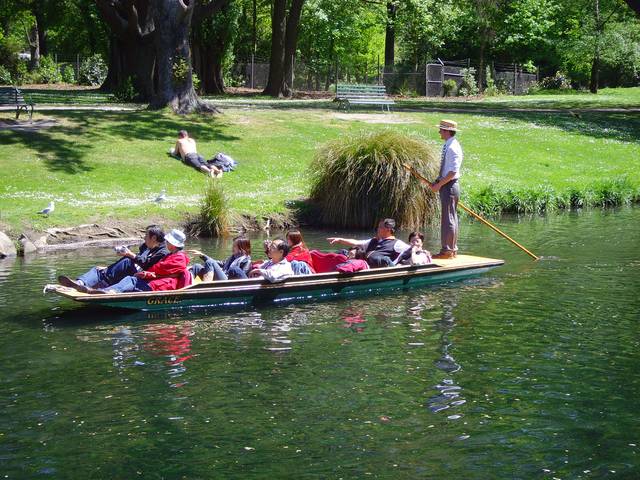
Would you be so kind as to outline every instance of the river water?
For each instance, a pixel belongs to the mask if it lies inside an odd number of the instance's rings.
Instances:
[[[0,471],[5,478],[266,478],[462,478],[466,479],[561,478],[640,478],[640,274],[640,208],[500,220],[499,225],[544,259],[536,263],[479,223],[462,223],[462,251],[506,260],[507,264],[473,280],[377,296],[241,311],[181,313],[128,313],[84,308],[40,291],[62,273],[75,274],[96,263],[110,263],[113,254],[108,250],[40,256],[0,262],[0,332],[1,364]],[[326,249],[325,232],[307,234],[309,246]],[[200,245],[217,256],[229,250],[229,241]],[[433,237],[427,245],[436,250]]]

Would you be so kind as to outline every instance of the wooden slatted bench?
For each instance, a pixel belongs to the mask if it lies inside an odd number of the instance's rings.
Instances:
[[[351,105],[362,105],[366,104],[373,105],[381,105],[383,112],[386,108],[390,113],[390,107],[395,102],[387,96],[385,85],[342,84],[338,84],[336,91],[336,99],[339,103],[339,107],[350,110]]]
[[[0,90],[0,105],[15,105],[16,109],[16,119],[18,119],[22,110],[29,113],[29,120],[31,120],[33,115],[34,103],[25,101],[22,91],[16,87],[2,87]]]

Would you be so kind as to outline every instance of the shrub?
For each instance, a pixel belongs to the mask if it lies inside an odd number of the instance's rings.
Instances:
[[[5,85],[10,85],[14,82],[12,78],[11,73],[5,66],[1,65],[0,66],[0,84]]]
[[[495,96],[499,94],[498,86],[497,87],[493,78],[492,73],[491,67],[487,65],[485,70],[486,82],[486,87],[483,93],[486,96]]]
[[[13,73],[13,79],[15,84],[19,86],[27,82],[30,76],[26,62],[22,61],[18,61],[15,66],[15,70]]]
[[[403,164],[409,164],[429,179],[434,179],[438,173],[440,161],[438,152],[423,140],[392,130],[384,130],[376,133],[365,133],[333,141],[321,147],[317,152],[310,168],[312,180],[310,199],[318,214],[316,219],[320,224],[344,228],[371,228],[381,217],[393,217],[401,228],[418,228],[436,218],[437,197],[432,191],[404,168]]]
[[[102,58],[99,54],[95,54],[84,59],[80,68],[79,83],[83,85],[98,86],[104,82],[107,74],[107,66]]]
[[[66,65],[62,67],[61,72],[62,81],[63,83],[72,84],[76,81],[74,68],[70,65]]]
[[[127,77],[127,79],[123,82],[114,90],[113,95],[114,101],[122,103],[127,103],[135,101],[137,94],[131,77]]]
[[[546,77],[541,80],[539,85],[541,89],[548,90],[566,90],[571,88],[570,80],[568,76],[559,71],[552,77]]]
[[[228,202],[223,189],[218,179],[208,179],[203,200],[200,206],[200,212],[197,221],[191,227],[191,232],[200,235],[220,236],[228,232],[231,221],[229,210]]]
[[[470,96],[477,95],[479,90],[477,84],[475,77],[476,72],[474,67],[470,67],[461,70],[462,77],[462,81],[458,90],[458,96]]]
[[[457,88],[457,84],[455,80],[449,79],[450,80],[445,80],[442,85],[443,89],[443,95],[446,97],[451,96],[455,96],[457,92],[456,93]]]
[[[44,56],[40,58],[40,63],[36,73],[42,83],[51,84],[60,83],[62,80],[62,76],[58,64],[49,56]]]
[[[198,76],[195,71],[193,72],[192,73],[192,81],[193,87],[196,92],[200,93],[201,82]]]

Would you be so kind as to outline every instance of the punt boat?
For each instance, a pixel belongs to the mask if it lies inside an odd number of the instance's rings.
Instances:
[[[135,292],[112,294],[87,294],[59,285],[51,286],[48,290],[83,304],[145,311],[175,309],[195,307],[223,307],[227,308],[289,303],[348,297],[356,295],[373,294],[390,289],[404,289],[456,281],[479,275],[503,264],[504,260],[467,255],[459,255],[453,259],[435,260],[432,264],[417,266],[399,266],[366,270],[348,274],[333,272],[291,277],[281,282],[271,283],[263,279],[247,279],[196,283],[182,289],[169,291]]]

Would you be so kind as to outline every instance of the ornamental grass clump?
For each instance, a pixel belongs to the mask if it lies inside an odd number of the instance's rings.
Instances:
[[[220,236],[228,232],[231,222],[231,217],[227,200],[223,189],[218,180],[208,178],[205,193],[200,206],[200,213],[198,219],[190,229],[190,234],[210,236]]]
[[[432,221],[437,213],[437,197],[428,186],[416,179],[403,165],[408,164],[428,179],[433,181],[439,172],[440,159],[437,150],[423,140],[393,130],[385,130],[380,132],[362,134],[333,141],[321,147],[317,152],[311,166],[312,186],[310,196],[312,204],[318,212],[317,219],[321,225],[343,228],[371,228],[382,218],[390,217],[395,219],[400,229],[416,229]]]

